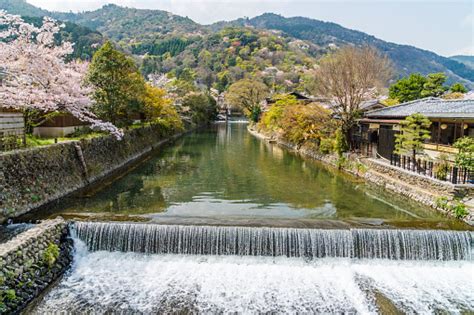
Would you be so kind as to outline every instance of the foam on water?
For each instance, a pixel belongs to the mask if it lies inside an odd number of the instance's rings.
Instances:
[[[317,312],[334,313],[344,312],[368,314],[377,312],[375,292],[379,292],[392,301],[397,308],[409,313],[431,313],[437,310],[444,310],[453,313],[464,311],[474,311],[474,283],[472,279],[474,264],[469,261],[401,261],[331,258],[307,261],[299,258],[276,257],[189,255],[164,254],[156,255],[102,251],[87,252],[83,243],[79,248],[72,270],[59,285],[50,292],[35,311],[39,314],[62,311],[103,313],[107,312],[148,313],[180,311],[209,313],[222,312],[254,313],[258,312],[297,313]]]
[[[310,258],[338,257],[345,258],[384,258],[396,260],[471,260],[473,241],[472,232],[428,230],[363,229],[335,229],[331,230],[258,227],[198,226],[143,224],[95,222],[77,222],[74,227],[78,237],[84,241],[90,250],[126,251],[160,254],[233,255],[305,257]]]

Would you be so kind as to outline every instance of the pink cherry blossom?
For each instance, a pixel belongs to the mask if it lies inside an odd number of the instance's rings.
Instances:
[[[42,26],[38,27],[24,22],[20,16],[11,15],[0,9],[0,25],[7,26],[0,34],[0,73],[3,77],[0,86],[0,106],[23,111],[29,109],[35,109],[46,113],[55,111],[68,112],[82,121],[89,123],[92,128],[107,131],[119,138],[123,137],[123,132],[112,124],[99,120],[92,111],[92,102],[89,96],[92,91],[90,87],[84,86],[83,81],[89,63],[81,61],[66,62],[65,58],[73,52],[73,44],[69,42],[64,42],[60,45],[54,45],[54,36],[64,26],[45,16]]]

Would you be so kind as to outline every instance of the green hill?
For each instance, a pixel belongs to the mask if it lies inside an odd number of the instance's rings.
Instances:
[[[168,12],[159,10],[154,10],[138,9],[122,7],[116,5],[108,4],[97,10],[75,14],[71,13],[52,13],[52,16],[61,20],[66,20],[98,30],[107,37],[119,42],[129,43],[138,40],[154,39],[157,35],[162,36],[169,36],[179,34],[197,35],[205,32],[206,28],[185,17],[178,16]]]
[[[458,56],[453,56],[449,58],[451,59],[464,64],[468,67],[474,70],[474,56],[462,55],[456,55]]]
[[[303,17],[296,17],[286,18],[282,16],[270,13],[268,13],[249,19],[240,19],[229,22],[220,22],[212,25],[212,29],[216,30],[229,25],[243,25],[255,27],[261,29],[272,29],[279,30],[298,39],[307,40],[323,48],[330,46],[340,46],[348,44],[363,45],[371,45],[388,55],[393,62],[399,75],[406,75],[415,72],[426,74],[434,72],[445,72],[451,81],[462,81],[472,86],[474,79],[474,72],[464,64],[452,59],[440,56],[432,52],[407,45],[400,45],[384,41],[362,32],[345,28],[337,24]]]
[[[8,13],[26,16],[40,17],[51,14],[49,11],[43,10],[28,3],[24,0],[0,0],[0,9],[6,10]]]
[[[260,59],[267,68],[270,63],[258,56],[259,52],[253,46],[236,48],[237,55],[230,58],[225,49],[232,48],[222,44],[221,30],[229,27],[254,28],[253,36],[265,36],[270,33],[277,37],[284,38],[283,53],[294,54],[294,47],[289,46],[290,41],[301,48],[297,55],[312,58],[318,58],[334,47],[340,47],[344,45],[371,45],[388,55],[393,62],[398,75],[404,76],[414,72],[425,74],[436,72],[447,73],[449,82],[460,81],[470,87],[474,87],[474,73],[467,63],[458,58],[446,58],[429,51],[410,46],[387,42],[362,32],[345,28],[338,24],[301,17],[286,18],[276,14],[268,13],[249,19],[240,19],[228,22],[221,22],[208,26],[201,25],[186,17],[177,16],[165,11],[128,8],[110,4],[94,11],[78,13],[65,13],[45,11],[28,4],[23,0],[0,0],[0,9],[6,9],[13,13],[29,16],[42,16],[46,14],[64,21],[68,21],[99,32],[121,44],[123,48],[139,56],[147,55],[144,66],[145,72],[170,69],[169,65],[175,66],[178,70],[184,67],[192,68],[208,77],[217,77],[223,70],[218,67],[207,67],[214,73],[206,74],[198,59],[199,49],[205,49],[212,53],[217,53],[221,57],[212,57],[221,62],[231,61],[231,67],[237,57],[242,58],[241,53],[245,54],[247,47],[251,52],[251,56],[257,64]],[[214,48],[212,44],[220,44]],[[277,55],[282,55],[280,50]],[[250,67],[252,72],[254,67]]]
[[[190,39],[175,38],[166,40],[157,41],[156,45],[145,51],[148,55],[144,58],[143,69],[145,73],[154,71],[163,72],[173,72],[178,78],[184,73],[187,77],[189,69],[201,85],[212,86],[222,91],[230,84],[240,79],[250,76],[258,77],[276,90],[283,91],[301,88],[301,83],[306,73],[312,69],[320,52],[316,46],[300,41],[288,36],[282,36],[269,31],[238,27],[240,28],[227,28],[198,38]],[[177,47],[182,47],[182,50],[175,54],[171,51]],[[134,45],[133,50],[138,49]],[[158,54],[153,53],[158,50]]]

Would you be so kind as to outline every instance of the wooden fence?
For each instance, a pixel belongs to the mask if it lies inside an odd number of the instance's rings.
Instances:
[[[0,151],[4,151],[16,149],[20,147],[25,145],[25,125],[24,118],[22,113],[8,112],[0,112]]]
[[[465,168],[456,167],[456,166],[440,162],[436,162],[419,159],[413,160],[413,157],[392,154],[390,160],[390,164],[422,175],[441,180],[450,182],[454,184],[474,184],[474,172],[471,171]]]

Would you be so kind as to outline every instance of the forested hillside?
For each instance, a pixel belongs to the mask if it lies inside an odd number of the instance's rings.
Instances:
[[[451,59],[464,64],[468,67],[474,70],[474,56],[460,55],[456,55],[458,56],[453,56],[449,58]]]
[[[275,14],[267,13],[251,19],[240,19],[230,22],[222,22],[214,24],[212,28],[216,30],[231,25],[235,26],[240,25],[252,26],[261,29],[272,29],[279,30],[293,37],[309,41],[321,47],[326,47],[335,45],[340,46],[348,44],[363,45],[370,45],[375,47],[388,55],[395,64],[397,72],[401,75],[406,75],[410,73],[417,72],[424,74],[436,72],[445,72],[452,81],[463,79],[469,80],[471,85],[474,80],[474,71],[458,61],[448,58],[440,56],[432,52],[405,45],[400,45],[384,41],[362,32],[345,28],[337,24],[301,17],[286,18]]]
[[[190,72],[198,82],[209,87],[212,86],[221,91],[227,88],[229,84],[246,77],[252,76],[260,78],[275,90],[292,90],[299,87],[302,79],[313,67],[316,62],[315,56],[320,56],[320,51],[316,46],[268,31],[258,30],[247,28],[227,28],[198,39],[185,39],[175,38],[162,41],[145,51],[143,45],[133,46],[133,51],[147,52],[142,68],[145,73],[155,72],[172,73],[179,78],[183,73],[187,76]]]
[[[226,86],[229,80],[232,81],[249,73],[254,74],[263,71],[267,68],[277,67],[269,70],[278,74],[277,86],[298,82],[301,78],[301,69],[308,70],[309,60],[313,62],[331,50],[346,45],[371,45],[389,56],[393,62],[397,76],[404,76],[414,72],[425,74],[437,72],[447,73],[449,83],[460,81],[472,88],[474,84],[474,71],[459,58],[445,58],[432,52],[405,45],[400,45],[384,41],[362,32],[345,28],[338,24],[300,17],[286,18],[275,14],[267,13],[251,19],[239,19],[234,21],[216,23],[210,26],[203,26],[186,17],[181,17],[165,11],[127,8],[114,5],[107,5],[98,10],[80,13],[70,13],[48,12],[28,4],[23,0],[0,0],[0,8],[25,16],[42,16],[47,14],[61,20],[70,22],[65,31],[69,30],[70,39],[77,42],[76,55],[86,59],[92,50],[88,45],[102,41],[102,34],[120,44],[122,49],[134,54],[143,61],[142,70],[146,73],[172,70],[178,75],[186,68],[192,69],[199,82],[208,85]],[[211,58],[200,58],[210,53]]]

